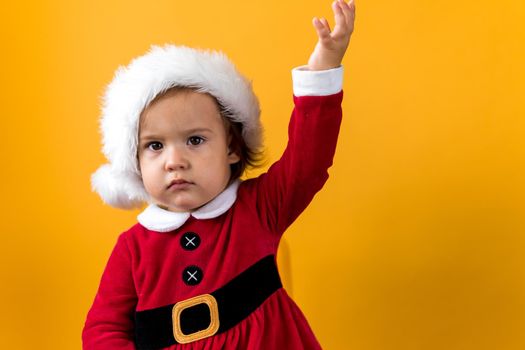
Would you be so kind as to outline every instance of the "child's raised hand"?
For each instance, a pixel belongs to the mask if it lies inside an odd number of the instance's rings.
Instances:
[[[347,4],[344,0],[337,0],[332,3],[332,10],[334,11],[335,25],[334,30],[331,32],[328,22],[325,18],[319,19],[314,17],[313,24],[318,36],[318,41],[316,46],[308,61],[308,70],[324,70],[334,68],[340,66],[348,45],[354,28],[355,8],[354,0],[350,0]]]

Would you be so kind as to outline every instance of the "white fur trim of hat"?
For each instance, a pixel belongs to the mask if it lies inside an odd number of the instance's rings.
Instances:
[[[100,127],[102,135],[103,152],[109,162],[98,169],[91,177],[92,187],[109,206],[125,209],[137,207],[151,200],[143,185],[137,161],[137,154],[139,119],[142,112],[155,97],[173,87],[190,87],[199,92],[207,93],[215,97],[226,110],[233,121],[242,123],[242,135],[247,146],[254,151],[259,151],[262,146],[262,130],[259,103],[248,80],[239,73],[231,61],[222,52],[202,50],[169,44],[162,46],[154,46],[144,55],[133,59],[128,66],[118,68],[113,79],[107,88],[103,97]]]

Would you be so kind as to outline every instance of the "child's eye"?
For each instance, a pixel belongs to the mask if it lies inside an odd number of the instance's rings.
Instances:
[[[201,144],[205,141],[202,137],[198,136],[191,136],[193,137],[189,137],[188,142],[187,140],[188,145],[193,145],[193,146]]]
[[[147,148],[154,151],[156,151],[161,150],[163,145],[159,142],[158,142],[154,141],[156,142],[151,142],[147,144]]]

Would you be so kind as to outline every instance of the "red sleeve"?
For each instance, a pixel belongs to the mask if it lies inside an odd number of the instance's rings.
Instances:
[[[281,158],[271,166],[268,172],[255,179],[254,183],[257,214],[271,232],[282,234],[286,229],[310,203],[316,193],[321,189],[328,178],[328,169],[332,164],[342,117],[342,111],[341,104],[343,95],[342,91],[336,94],[327,96],[310,96],[294,97],[295,106],[290,120],[288,134],[289,138],[287,146]]]
[[[121,234],[110,257],[102,277],[99,288],[93,304],[88,314],[82,334],[83,346],[84,350],[125,349],[135,349],[134,340],[134,314],[137,301],[137,295],[132,276],[131,259],[125,236]]]

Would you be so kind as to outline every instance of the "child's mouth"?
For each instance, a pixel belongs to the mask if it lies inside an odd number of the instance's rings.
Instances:
[[[188,187],[191,183],[185,180],[173,180],[168,187],[168,189],[172,190],[183,189]]]

